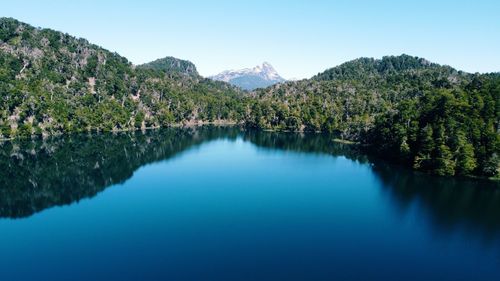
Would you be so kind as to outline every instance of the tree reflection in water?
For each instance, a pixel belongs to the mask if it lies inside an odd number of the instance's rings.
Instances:
[[[402,214],[413,204],[418,204],[429,217],[436,230],[449,231],[459,228],[487,238],[497,237],[500,233],[500,192],[499,183],[491,181],[431,176],[404,169],[369,157],[361,152],[354,146],[336,143],[330,135],[278,133],[247,131],[229,127],[203,127],[195,129],[167,129],[143,132],[132,132],[112,134],[78,135],[51,138],[43,140],[0,142],[0,217],[9,218],[18,218],[27,217],[50,207],[74,203],[85,198],[91,198],[109,186],[123,183],[132,176],[134,171],[146,164],[169,159],[192,147],[206,142],[223,138],[235,140],[238,136],[262,149],[285,150],[298,152],[328,154],[334,156],[341,156],[370,166],[380,182],[380,187],[388,194],[389,202]]]

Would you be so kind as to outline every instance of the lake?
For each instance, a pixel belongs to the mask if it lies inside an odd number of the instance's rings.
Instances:
[[[391,165],[363,154],[356,147],[333,142],[331,136],[242,131],[236,128],[204,127],[196,129],[170,129],[142,132],[55,137],[44,140],[0,142],[0,280],[441,280],[500,280],[500,187],[498,182],[430,176]]]

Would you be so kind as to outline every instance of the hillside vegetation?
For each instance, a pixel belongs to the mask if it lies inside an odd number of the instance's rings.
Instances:
[[[4,137],[28,136],[34,134],[53,134],[78,131],[106,131],[165,126],[176,123],[220,120],[241,120],[238,104],[240,99],[239,90],[225,83],[212,81],[198,76],[195,68],[184,61],[168,58],[169,68],[155,62],[148,66],[134,67],[127,59],[88,42],[57,31],[36,28],[9,18],[0,18],[0,90],[2,99],[0,105],[0,135]],[[188,72],[197,75],[185,75],[179,70],[184,68]]]

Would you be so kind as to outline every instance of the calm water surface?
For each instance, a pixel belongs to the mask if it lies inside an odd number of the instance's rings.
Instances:
[[[229,128],[203,128],[199,129],[178,129],[106,135],[61,137],[41,141],[5,142],[0,144],[0,280],[441,280],[500,280],[500,186],[493,182],[433,177],[388,165],[359,153],[354,147],[336,144],[327,136],[243,132]]]

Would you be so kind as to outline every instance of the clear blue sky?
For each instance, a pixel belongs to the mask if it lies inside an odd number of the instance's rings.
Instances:
[[[267,60],[286,78],[305,78],[331,67],[352,59],[363,56],[380,58],[385,55],[398,55],[402,53],[424,57],[432,61],[452,66],[470,72],[500,72],[500,0],[448,1],[431,0],[408,1],[292,1],[275,1],[269,0],[233,1],[155,1],[151,0],[133,1],[90,1],[59,1],[25,0],[21,1],[5,1],[1,4],[0,16],[12,17],[36,26],[52,28],[86,39],[107,49],[118,52],[136,64],[142,63],[166,56],[173,56],[190,60],[196,64],[200,73],[206,76],[228,69],[251,67]]]

